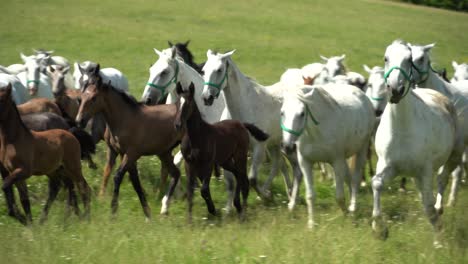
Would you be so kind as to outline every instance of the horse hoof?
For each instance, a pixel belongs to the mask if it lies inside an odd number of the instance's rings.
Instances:
[[[404,188],[401,187],[397,190],[401,193],[405,193],[408,191]]]
[[[310,220],[309,221],[308,219],[307,227],[309,230],[313,230],[314,228],[314,224],[315,226],[314,221]]]
[[[288,210],[291,212],[293,212],[295,205],[295,203],[291,202],[289,202],[288,205]]]
[[[436,249],[442,249],[443,247],[443,245],[437,240],[436,239],[433,243],[433,247]]]
[[[364,188],[368,185],[367,184],[365,181],[362,181],[360,184],[361,187]]]

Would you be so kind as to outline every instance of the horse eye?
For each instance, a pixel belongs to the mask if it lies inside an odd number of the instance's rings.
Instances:
[[[388,62],[388,58],[386,57],[384,57],[384,62]]]
[[[300,115],[300,117],[304,117],[305,113],[303,112],[301,112]]]
[[[221,73],[221,71],[223,70],[219,69],[218,68],[217,73]]]
[[[281,116],[284,116],[284,112],[282,110],[281,112]]]

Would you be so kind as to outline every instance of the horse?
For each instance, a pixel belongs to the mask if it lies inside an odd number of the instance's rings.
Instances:
[[[68,73],[70,68],[68,67],[56,66],[48,66],[47,69],[52,82],[52,90],[57,106],[63,111],[63,115],[67,118],[74,121],[78,112],[80,102],[79,102],[81,95],[81,91],[77,89],[68,89],[65,84],[65,77]]]
[[[94,72],[97,65],[97,63],[89,61],[86,61],[82,63],[76,62],[74,64],[74,69],[73,76],[75,85],[75,89],[83,89],[86,82],[89,78],[89,74]],[[122,72],[117,69],[113,68],[104,68],[99,70],[99,74],[102,78],[104,82],[111,81],[114,87],[123,91],[129,92],[128,80]]]
[[[285,152],[290,154],[297,153],[300,168],[304,177],[306,189],[306,199],[308,211],[308,228],[314,228],[314,212],[313,205],[315,198],[315,193],[313,189],[313,180],[312,167],[315,162],[327,162],[334,168],[336,187],[336,199],[339,206],[344,211],[354,212],[356,207],[356,200],[359,184],[365,163],[368,146],[375,126],[375,115],[371,104],[363,92],[354,86],[341,84],[328,84],[326,85],[303,86],[294,93],[289,93],[285,95],[281,110],[282,147]],[[346,210],[343,185],[344,181],[349,185],[351,196],[350,205]],[[346,159],[355,155],[353,162],[354,171],[351,177]]]
[[[468,80],[468,65],[467,63],[463,63],[459,64],[455,61],[452,61],[452,65],[454,69],[454,74],[450,81],[452,83],[464,80]]]
[[[411,50],[411,68],[410,72],[412,82],[416,83],[416,86],[420,87],[433,89],[443,94],[449,98],[456,108],[458,117],[458,123],[461,128],[463,135],[465,147],[468,147],[468,81],[460,81],[452,83],[446,82],[431,65],[430,51],[436,44],[422,45],[414,45],[407,43],[408,48]],[[458,190],[458,185],[461,179],[463,172],[468,172],[468,162],[463,162],[452,175],[452,184],[447,206],[452,206],[456,201],[456,194]],[[467,155],[467,150],[465,150],[465,159]],[[400,41],[400,44],[405,44]]]
[[[335,56],[328,58],[320,55],[321,59],[325,62],[324,67],[325,72],[328,74],[328,79],[333,79],[337,76],[342,75],[334,82],[345,83],[356,86],[365,92],[366,81],[365,77],[358,73],[354,72],[348,72],[344,66],[343,62],[346,56],[344,53],[343,55],[339,56]],[[321,83],[326,83],[327,79],[326,79]],[[320,84],[318,81],[314,84]]]
[[[62,112],[56,103],[49,99],[45,98],[34,98],[22,104],[18,105],[17,106],[20,115],[23,115],[35,113],[42,113],[46,112],[53,113],[60,116],[62,115]]]
[[[287,194],[290,198],[289,209],[294,209],[297,192],[296,188],[290,188],[290,183],[287,169],[281,166],[282,160],[280,145],[281,139],[281,130],[278,124],[283,92],[293,88],[280,82],[269,87],[262,86],[243,74],[231,58],[234,51],[231,51],[224,54],[218,53],[208,50],[207,55],[207,60],[203,69],[204,86],[202,96],[204,104],[209,106],[219,99],[222,91],[226,102],[226,106],[233,119],[249,123],[254,123],[262,130],[270,135],[269,139],[265,142],[251,141],[253,146],[252,163],[249,173],[249,177],[250,183],[260,197],[265,198],[271,195],[270,188],[271,182],[280,167],[284,176],[287,190]],[[265,183],[262,190],[258,187],[257,182],[258,169],[263,160],[266,148],[268,148],[272,163],[269,177]],[[294,156],[288,155],[288,158],[293,168],[294,174],[294,186],[298,187],[302,176],[297,161]]]
[[[42,60],[36,58],[34,55],[30,56],[26,56],[22,53],[20,54],[26,68],[26,70],[17,74],[17,76],[23,85],[28,89],[29,93],[26,101],[36,97],[42,97],[46,98],[53,99],[53,97],[51,89],[50,80],[46,74],[42,73],[40,61]]]
[[[61,180],[65,183],[69,190],[68,206],[73,205],[77,213],[77,206],[74,191],[74,186],[78,188],[85,210],[85,216],[89,218],[90,206],[90,189],[81,172],[80,147],[78,140],[70,133],[61,129],[56,129],[40,132],[30,131],[22,121],[11,96],[12,89],[10,84],[0,90],[0,147],[0,158],[1,162],[0,169],[3,179],[2,189],[5,193],[8,209],[8,214],[25,224],[32,221],[29,199],[25,180],[32,175],[49,175],[49,193],[47,201],[42,212],[41,223],[47,218],[48,212],[60,188]],[[16,209],[12,187],[14,183],[20,191],[21,202],[26,215],[26,218]]]
[[[193,55],[188,48],[188,46],[190,42],[190,40],[188,40],[184,43],[178,43],[174,44],[170,41],[168,41],[169,48],[175,47],[176,52],[179,57],[183,59],[183,61],[194,69],[200,74],[202,73],[202,70],[204,63],[198,64],[194,61],[194,57]]]
[[[387,47],[385,54],[385,81],[391,91],[389,101],[381,117],[380,124],[377,129],[375,139],[375,147],[378,158],[376,170],[376,174],[372,177],[372,186],[374,201],[372,216],[372,229],[384,239],[388,236],[388,231],[381,217],[380,197],[384,184],[399,174],[404,174],[415,178],[416,185],[420,192],[425,212],[435,231],[434,246],[438,247],[440,243],[438,236],[441,225],[440,216],[443,210],[442,205],[443,193],[447,184],[449,173],[459,164],[463,150],[463,131],[458,127],[456,110],[448,98],[439,92],[428,89],[412,89],[413,81],[413,70],[412,51],[404,42],[397,40]],[[437,177],[438,187],[437,200],[435,201],[433,193],[433,172],[445,164],[443,171]]]
[[[210,124],[204,121],[194,98],[195,91],[195,87],[193,83],[190,84],[188,91],[184,92],[179,82],[176,88],[177,93],[185,99],[180,105],[174,122],[175,126],[178,131],[186,131],[181,143],[181,150],[184,156],[186,173],[188,179],[187,188],[187,193],[189,220],[192,214],[194,183],[197,177],[202,181],[201,194],[205,201],[210,214],[216,215],[216,210],[211,198],[209,186],[212,170],[216,164],[231,172],[235,175],[236,181],[236,189],[234,199],[234,206],[236,207],[238,214],[242,217],[247,205],[247,201],[249,192],[249,181],[247,175],[247,157],[249,146],[249,132],[256,140],[265,141],[269,136],[252,124],[244,123],[234,120],[226,120]],[[242,191],[243,204],[241,207],[240,196]]]
[[[141,156],[156,155],[161,161],[161,171],[168,171],[172,178],[171,184],[164,197],[162,203],[161,214],[167,214],[170,200],[180,176],[178,168],[173,164],[171,151],[179,144],[182,135],[176,131],[173,124],[177,110],[176,104],[166,105],[147,106],[138,102],[125,92],[114,87],[110,83],[104,83],[100,74],[92,74],[88,80],[81,97],[81,104],[76,119],[77,124],[84,125],[84,121],[99,112],[103,115],[108,127],[107,132],[106,143],[112,147],[108,148],[107,162],[103,178],[101,189],[105,187],[117,155],[121,156],[121,163],[114,178],[114,189],[111,206],[113,216],[117,211],[120,185],[126,172],[129,172],[131,182],[138,195],[142,208],[147,220],[151,217],[150,208],[147,203],[146,197],[139,179],[137,167],[137,161]]]
[[[12,93],[13,101],[18,105],[26,102],[27,100],[27,90],[16,75],[13,75],[4,73],[0,73],[0,87],[5,87],[10,83],[12,86]]]

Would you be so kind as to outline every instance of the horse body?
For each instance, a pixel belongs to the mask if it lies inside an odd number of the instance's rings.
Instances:
[[[18,105],[23,103],[27,101],[27,91],[25,87],[16,75],[12,75],[4,73],[0,73],[0,87],[6,87],[10,82],[12,86],[12,95],[14,102]]]
[[[364,91],[365,91],[366,80],[365,77],[358,73],[354,72],[348,72],[344,66],[343,62],[346,56],[344,54],[340,56],[334,56],[329,58],[322,56],[320,56],[325,63],[324,66],[325,73],[325,77],[319,79],[313,84],[323,84],[328,82],[332,82],[344,84],[349,84],[357,87]],[[337,78],[336,76],[341,76]]]
[[[208,59],[204,67],[204,73],[205,85],[202,95],[205,105],[211,105],[223,90],[227,108],[232,118],[247,123],[252,123],[270,135],[269,139],[265,142],[251,141],[253,146],[252,163],[249,173],[249,179],[251,184],[260,196],[266,197],[269,190],[272,179],[277,173],[282,161],[280,151],[281,131],[278,124],[283,92],[291,89],[290,86],[278,83],[269,87],[263,87],[242,74],[230,57],[234,51],[223,54],[215,54],[210,49],[207,53]],[[272,159],[272,166],[269,177],[264,186],[264,192],[257,185],[257,178],[259,166],[263,160],[265,149],[267,145]],[[288,197],[291,194],[291,201],[295,200],[297,189],[293,188],[291,191],[287,171],[282,165],[282,172],[285,177]],[[297,183],[301,180],[301,174],[294,156],[288,156],[295,173],[294,181]],[[290,208],[295,206],[293,201]]]
[[[108,158],[101,188],[101,193],[105,188],[110,172],[114,164],[117,155],[122,156],[122,160],[114,180],[114,190],[112,202],[112,212],[116,213],[118,206],[118,200],[120,185],[124,175],[128,171],[134,188],[138,195],[146,217],[150,219],[150,209],[147,203],[146,198],[139,180],[136,162],[142,155],[157,155],[161,161],[162,165],[161,171],[168,170],[173,178],[170,187],[163,199],[161,213],[167,213],[169,202],[180,175],[179,171],[172,162],[172,149],[177,145],[181,138],[181,134],[176,132],[173,123],[177,109],[175,105],[168,105],[146,106],[136,102],[134,98],[108,84],[103,84],[101,76],[97,74],[88,79],[88,84],[81,96],[82,103],[75,121],[79,124],[101,111],[108,126],[108,135],[106,139],[109,146],[108,151]],[[141,129],[132,129],[139,126]]]
[[[20,115],[23,115],[35,113],[41,113],[48,112],[56,114],[60,116],[62,115],[62,113],[59,107],[52,100],[45,98],[33,98],[25,103],[18,105],[17,106]]]
[[[371,105],[364,93],[354,86],[337,84],[306,86],[296,92],[285,96],[281,111],[282,121],[281,125],[283,130],[282,138],[283,148],[288,153],[297,153],[299,162],[306,186],[306,198],[309,215],[308,225],[310,229],[314,226],[313,205],[315,198],[313,187],[312,165],[316,162],[325,162],[331,164],[335,171],[336,193],[336,199],[342,210],[346,211],[345,204],[343,184],[345,180],[351,190],[351,197],[349,209],[352,213],[355,209],[359,182],[366,160],[367,149],[375,124],[375,116]],[[356,154],[354,161],[354,171],[351,178],[346,159]]]
[[[454,74],[451,80],[449,81],[452,83],[462,81],[464,80],[468,80],[468,64],[466,63],[459,64],[455,61],[452,61],[452,65],[454,69]]]

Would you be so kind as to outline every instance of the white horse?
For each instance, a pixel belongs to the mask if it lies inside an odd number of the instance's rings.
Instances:
[[[48,51],[44,50],[38,50],[34,49],[36,59],[40,60],[40,64],[42,72],[48,74],[47,67],[50,66],[60,66],[61,68],[65,68],[70,67],[70,65],[69,61],[65,58],[64,57],[55,55],[53,56],[51,55],[55,52],[52,50]],[[68,90],[74,88],[74,82],[73,77],[70,71],[69,71],[64,75],[65,86]]]
[[[348,210],[354,213],[356,206],[356,198],[363,169],[365,165],[368,146],[375,126],[375,115],[371,104],[364,93],[354,86],[337,84],[305,86],[296,93],[291,93],[285,96],[281,110],[282,146],[287,153],[296,152],[301,170],[305,180],[307,206],[308,210],[308,227],[313,229],[314,221],[314,213],[313,206],[315,198],[312,169],[313,164],[317,162],[327,162],[334,168],[336,187],[336,199],[342,210],[346,211],[344,192],[344,181],[350,188],[351,198]],[[346,159],[356,154],[353,174],[351,177]]]
[[[54,98],[52,93],[51,86],[50,78],[46,74],[42,73],[40,65],[40,59],[37,59],[34,55],[30,56],[26,56],[21,53],[21,57],[26,67],[26,71],[20,72],[17,76],[20,80],[23,85],[27,88],[29,92],[27,95],[26,100],[29,100],[33,98],[42,97],[52,99]]]
[[[458,116],[458,122],[463,134],[464,142],[466,148],[468,145],[468,81],[462,81],[451,83],[444,81],[431,66],[430,51],[435,45],[431,44],[423,46],[407,44],[411,51],[412,65],[411,71],[412,79],[417,85],[419,87],[421,87],[433,89],[447,96],[455,106]],[[468,172],[468,163],[464,162],[452,175],[452,183],[451,190],[447,205],[450,206],[454,204],[456,200],[456,195],[463,171]]]
[[[296,68],[292,68],[288,69],[282,74],[280,78],[280,82],[286,85],[294,86],[306,84],[312,84],[316,81],[323,84],[330,82],[330,81],[326,72],[324,69],[325,65],[320,63],[312,63],[304,66],[300,69]]]
[[[26,94],[28,93],[26,89],[17,76],[3,73],[0,73],[0,87],[5,87],[10,83],[12,86],[12,94],[13,100],[17,105],[25,103],[27,100],[28,95]]]
[[[104,68],[99,71],[104,83],[111,81],[113,87],[123,91],[129,91],[128,80],[122,72],[114,68]],[[89,73],[93,72],[93,71],[97,64],[90,61],[86,61],[82,63],[76,62],[74,64],[74,73],[73,71],[74,87],[76,89],[82,89],[84,84],[89,78]]]
[[[411,89],[412,56],[410,48],[401,41],[396,41],[386,48],[385,57],[385,80],[391,91],[389,102],[385,109],[376,133],[375,146],[378,158],[376,174],[372,179],[372,186],[374,197],[373,219],[372,228],[386,239],[388,232],[381,218],[380,196],[384,184],[399,174],[404,174],[415,178],[416,186],[420,190],[425,212],[438,235],[441,225],[439,215],[442,211],[442,198],[448,179],[448,174],[459,164],[463,147],[462,136],[458,128],[456,111],[449,99],[440,93],[427,89]],[[438,175],[438,190],[437,201],[434,200],[432,183],[433,179],[433,173],[444,164],[446,165],[442,173]],[[439,242],[436,235],[434,245],[438,246]]]
[[[452,65],[454,69],[454,74],[451,80],[450,79],[451,83],[457,82],[465,80],[468,80],[468,64],[466,63],[458,64],[456,61],[452,61]]]
[[[235,51],[228,52],[224,54],[207,51],[207,60],[203,68],[205,82],[202,95],[205,105],[212,105],[223,91],[228,110],[233,119],[255,124],[262,130],[267,132],[270,136],[266,142],[261,143],[253,140],[251,142],[253,146],[252,163],[249,173],[249,179],[251,184],[259,195],[263,198],[267,197],[271,194],[269,189],[273,178],[277,174],[280,167],[284,177],[287,189],[287,193],[290,198],[289,207],[291,211],[294,207],[297,193],[297,189],[302,176],[295,157],[291,155],[288,156],[294,171],[294,186],[291,191],[288,172],[282,164],[282,160],[280,147],[281,139],[281,130],[279,124],[279,116],[282,100],[282,93],[291,87],[280,82],[269,87],[264,87],[244,75],[230,57]],[[268,148],[272,163],[269,177],[265,183],[262,190],[258,187],[257,182],[258,169],[263,160],[266,146]]]
[[[354,72],[348,72],[344,66],[343,62],[346,56],[344,53],[343,55],[339,56],[335,56],[328,58],[324,56],[320,56],[322,60],[324,60],[325,64],[324,68],[328,76],[328,80],[330,83],[330,79],[336,78],[334,82],[337,83],[346,83],[358,87],[364,91],[366,82],[366,80],[364,76],[358,73]],[[322,82],[317,81],[315,84],[321,84],[327,81],[326,77]],[[341,76],[337,78],[335,77],[341,75]]]
[[[363,65],[365,71],[369,73],[369,77],[367,82],[366,95],[370,100],[373,106],[376,115],[378,119],[379,119],[385,108],[387,104],[388,100],[388,90],[385,83],[384,74],[384,69],[379,66],[374,66],[371,70],[367,65]]]

